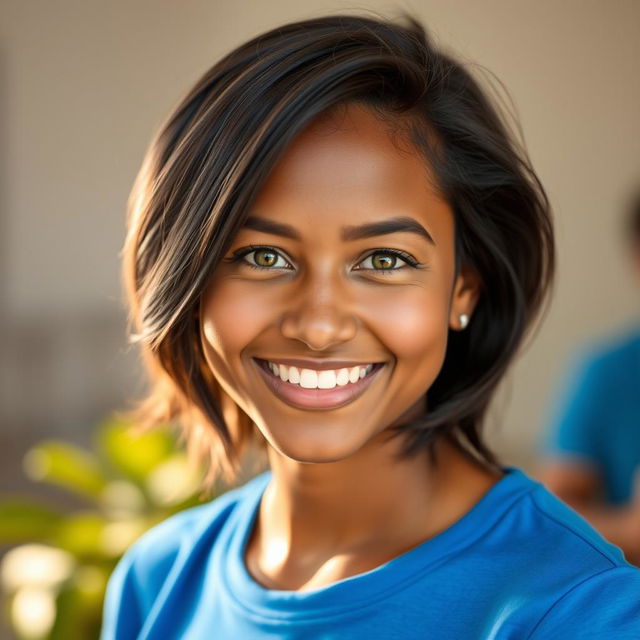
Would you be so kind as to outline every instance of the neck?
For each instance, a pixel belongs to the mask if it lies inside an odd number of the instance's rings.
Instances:
[[[264,496],[248,551],[252,555],[254,572],[260,575],[263,583],[282,581],[286,575],[295,584],[294,575],[307,577],[329,560],[338,557],[369,557],[374,566],[407,550],[442,531],[458,519],[498,478],[474,461],[450,440],[442,438],[436,446],[437,465],[433,465],[426,452],[406,460],[395,459],[402,441],[397,438],[365,449],[347,460],[320,464],[298,463],[270,450],[270,460],[273,476]]]
[[[384,457],[379,447],[370,455],[355,455],[347,461],[319,464],[301,464],[274,453],[269,456],[274,479],[265,498],[265,508],[270,515],[269,519],[271,534],[278,536],[293,553],[314,549],[318,551],[322,548],[331,549],[352,547],[388,529],[389,519],[402,515],[403,521],[422,511],[432,498],[433,473],[423,454],[409,461],[397,462],[392,456],[398,445],[394,446]]]

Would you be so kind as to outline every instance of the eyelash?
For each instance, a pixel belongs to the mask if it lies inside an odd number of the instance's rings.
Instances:
[[[260,250],[265,250],[270,251],[284,258],[280,252],[272,247],[249,245],[248,247],[238,250],[233,253],[233,257],[227,260],[228,262],[235,263],[242,261],[244,265],[252,269],[265,270],[275,270],[275,267],[266,267],[252,264],[242,259],[247,255]],[[420,268],[424,267],[409,254],[403,251],[395,249],[378,249],[369,253],[363,260],[378,254],[385,254],[392,255],[405,261],[410,268]],[[372,271],[386,275],[389,275],[402,269],[400,268],[392,268],[388,269],[365,269],[365,271]]]

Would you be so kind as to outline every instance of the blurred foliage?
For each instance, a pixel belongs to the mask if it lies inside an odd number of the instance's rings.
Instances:
[[[60,487],[77,495],[87,507],[64,511],[30,497],[3,496],[0,500],[0,545],[12,545],[0,564],[4,611],[19,640],[90,640],[99,637],[104,593],[109,576],[125,550],[145,531],[176,512],[201,503],[201,470],[192,469],[174,433],[168,428],[136,433],[132,425],[117,419],[108,419],[96,429],[93,450],[89,451],[60,440],[44,440],[27,452],[24,461],[25,472],[31,479]]]

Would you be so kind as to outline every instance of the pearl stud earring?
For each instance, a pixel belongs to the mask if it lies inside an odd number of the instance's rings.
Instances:
[[[466,314],[460,314],[459,316],[459,320],[461,327],[461,329],[465,329],[467,327],[469,320],[469,316]]]

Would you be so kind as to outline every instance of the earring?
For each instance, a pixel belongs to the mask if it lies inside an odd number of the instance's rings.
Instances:
[[[462,331],[463,330],[467,327],[469,320],[469,316],[466,314],[460,314],[459,316],[459,320],[461,327]]]

